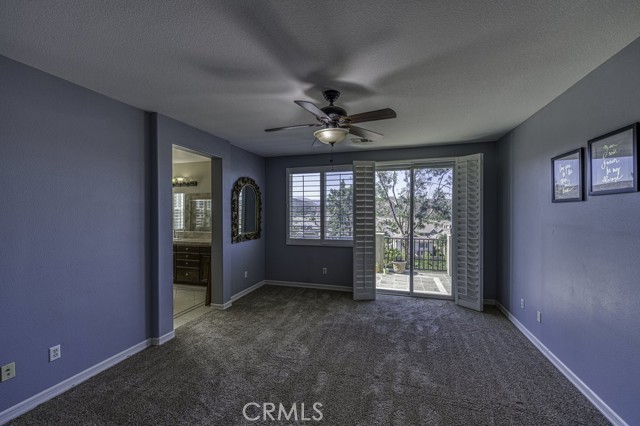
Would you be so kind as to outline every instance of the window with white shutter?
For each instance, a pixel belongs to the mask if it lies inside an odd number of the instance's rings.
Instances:
[[[195,230],[198,231],[204,230],[211,229],[211,199],[198,199],[193,201],[194,205],[195,223]]]
[[[321,234],[321,218],[320,214],[321,202],[321,177],[320,173],[291,173],[289,176],[289,239],[316,240],[320,240]]]
[[[287,169],[287,244],[322,245],[352,245],[352,215],[353,209],[352,174],[350,166],[336,166],[332,167],[320,167]]]
[[[185,227],[184,205],[185,201],[185,193],[173,193],[173,229],[178,231],[182,231]]]
[[[352,240],[353,236],[353,173],[350,171],[331,171],[325,173],[324,221],[325,225],[324,230],[324,237],[328,240]]]

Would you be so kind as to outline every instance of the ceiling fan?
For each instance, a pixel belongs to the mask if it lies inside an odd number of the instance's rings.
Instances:
[[[323,143],[333,145],[343,140],[349,133],[365,140],[373,140],[381,138],[384,135],[357,126],[353,126],[354,123],[358,123],[395,118],[397,117],[396,112],[389,108],[361,113],[349,116],[343,108],[334,105],[334,102],[340,97],[340,92],[336,90],[326,90],[322,92],[324,97],[329,103],[329,105],[321,108],[317,107],[313,102],[295,100],[294,103],[303,108],[315,116],[319,123],[306,124],[265,129],[268,132],[307,127],[320,127],[322,128],[314,132],[314,144],[316,139]]]

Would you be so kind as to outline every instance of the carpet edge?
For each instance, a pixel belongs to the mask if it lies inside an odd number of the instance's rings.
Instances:
[[[346,286],[323,284],[308,283],[298,282],[282,281],[274,280],[265,280],[265,285],[305,288],[310,289],[329,290],[347,292],[352,292],[353,290],[351,286]]]
[[[532,333],[512,314],[498,301],[494,304],[524,336],[566,377],[614,426],[629,426],[624,419],[623,419],[612,409],[591,389],[570,369]]]
[[[239,299],[256,290],[266,284],[266,280],[262,280],[255,284],[231,296],[230,301],[231,302],[233,302]]]
[[[32,410],[41,404],[67,391],[94,376],[106,370],[139,352],[151,346],[153,339],[149,338],[139,343],[88,368],[81,372],[76,374],[9,408],[0,413],[0,425],[4,424]]]

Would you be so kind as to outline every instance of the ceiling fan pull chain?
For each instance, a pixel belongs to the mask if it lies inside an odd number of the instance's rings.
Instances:
[[[330,143],[331,147],[330,161],[331,165],[331,170],[333,173],[334,169],[333,158],[334,152],[334,148],[335,142],[331,142],[333,143]]]

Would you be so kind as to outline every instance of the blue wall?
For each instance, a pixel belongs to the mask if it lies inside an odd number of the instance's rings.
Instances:
[[[231,285],[230,294],[234,295],[265,279],[265,252],[266,242],[265,227],[266,213],[265,206],[271,203],[266,199],[265,159],[231,145],[231,157],[232,170],[227,174],[229,178],[225,185],[224,199],[230,203],[233,186],[238,178],[247,176],[254,179],[259,187],[261,193],[262,207],[262,238],[228,245],[225,250],[225,256],[230,256]],[[231,238],[230,227],[228,232],[224,234],[225,241],[230,242]],[[247,278],[243,277],[245,270],[248,274]]]
[[[177,144],[218,156],[221,167],[221,231],[219,247],[224,259],[224,276],[214,287],[214,301],[225,303],[234,294],[264,279],[264,239],[231,245],[230,212],[231,189],[238,176],[250,176],[264,187],[264,159],[232,146],[227,142],[161,115],[149,114],[86,89],[0,56],[0,275],[0,322],[3,326],[0,344],[0,365],[16,361],[17,377],[0,385],[0,412],[147,339],[164,335],[172,330],[171,255],[171,144]],[[48,347],[62,344],[62,359],[48,363]],[[158,186],[158,176],[168,183]],[[244,280],[243,270],[249,270],[249,278]]]
[[[0,365],[16,360],[17,377],[0,385],[0,411],[17,403],[146,339],[150,332],[150,285],[147,254],[149,235],[147,219],[149,162],[143,112],[0,56],[0,191],[2,202],[0,213],[0,321],[3,325],[0,346]],[[62,359],[48,363],[48,347],[62,344]]]
[[[214,301],[220,303],[263,279],[341,285],[351,285],[352,249],[285,245],[285,168],[329,164],[329,155],[270,158],[266,160],[230,145],[225,141],[164,116],[144,112],[0,56],[0,238],[0,322],[5,325],[0,350],[0,365],[16,360],[18,377],[0,385],[0,412],[148,338],[162,336],[171,330],[170,264],[171,260],[170,187],[156,184],[171,176],[171,143],[219,157],[221,187],[220,204],[222,234],[216,248],[222,252],[223,274],[214,290]],[[640,408],[636,404],[640,389],[640,311],[638,254],[640,250],[640,193],[591,197],[583,203],[550,204],[550,157],[585,144],[587,140],[640,119],[640,41],[636,41],[496,144],[465,144],[411,149],[355,152],[336,155],[335,164],[346,164],[356,160],[392,160],[447,157],[483,152],[485,156],[485,298],[497,297],[504,306],[629,424],[640,423]],[[262,240],[230,244],[230,190],[239,176],[253,177],[263,189],[263,234]],[[63,358],[53,363],[47,362],[47,348],[62,343]],[[535,322],[535,310],[543,311],[543,323]],[[521,296],[527,301],[525,310],[518,308]],[[322,275],[321,266],[329,266],[328,275]]]
[[[212,185],[212,303],[219,305],[229,302],[233,295],[263,280],[265,276],[264,259],[265,238],[233,244],[231,242],[231,191],[238,177],[247,176],[253,178],[260,187],[265,187],[265,163],[263,158],[233,146],[224,140],[160,114],[152,114],[152,161],[154,166],[152,183],[170,182],[172,173],[171,152],[172,145],[178,145],[212,157],[212,175],[214,182],[220,177],[222,192],[217,194],[217,185]],[[153,243],[152,267],[153,281],[158,283],[157,294],[152,295],[158,302],[159,312],[154,312],[154,316],[157,320],[156,336],[163,336],[173,329],[171,318],[162,312],[172,311],[172,250],[171,187],[168,183],[164,185],[155,185],[152,190],[154,217],[152,236],[158,236],[158,241]],[[244,279],[244,271],[248,271],[248,278]],[[263,195],[263,205],[267,204]]]
[[[328,154],[317,155],[267,158],[266,163],[267,195],[268,199],[266,229],[267,234],[266,259],[266,278],[271,280],[345,286],[352,287],[352,249],[348,247],[286,245],[286,169],[291,167],[322,166],[329,165],[330,158]],[[356,160],[391,161],[395,160],[428,159],[462,156],[477,153],[484,153],[484,227],[485,231],[484,250],[484,298],[495,298],[497,226],[495,211],[497,206],[496,155],[495,143],[458,144],[405,149],[385,150],[373,150],[335,154],[334,165],[349,164]],[[322,275],[322,268],[326,266],[328,274]]]
[[[222,221],[214,219],[214,227],[219,226],[220,234],[213,236],[213,256],[216,257],[216,250],[222,253],[224,275],[218,280],[224,284],[218,287],[214,284],[212,293],[213,303],[223,304],[229,301],[232,296],[265,279],[265,260],[264,256],[265,238],[231,244],[231,202],[232,188],[239,177],[252,177],[261,189],[263,206],[262,219],[264,224],[266,199],[263,192],[265,188],[265,158],[238,148],[219,138],[157,113],[158,132],[157,143],[158,151],[162,152],[162,158],[158,160],[162,175],[171,177],[171,144],[179,145],[221,159],[222,171],[222,191],[220,195],[221,213],[218,217]],[[163,240],[161,244],[164,260],[161,264],[166,266],[172,260],[171,210],[159,207],[158,211],[164,223],[159,229],[167,231],[160,236]],[[171,206],[171,185],[163,186],[160,196],[159,206]],[[215,237],[221,237],[216,247]],[[248,271],[248,277],[244,279],[244,271]],[[166,273],[171,274],[171,270],[166,267]],[[213,205],[214,210],[219,206]],[[164,178],[158,181],[164,182]]]
[[[588,140],[640,120],[640,41],[639,39],[575,85],[504,138],[498,143],[499,175],[502,197],[499,202],[500,234],[498,268],[498,299],[512,314],[602,399],[629,424],[640,424],[640,262],[640,193],[632,193],[590,197],[584,202],[551,204],[551,157],[585,145]],[[543,323],[536,323],[536,310],[543,313]],[[525,310],[520,308],[520,298],[526,298]]]

